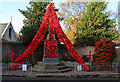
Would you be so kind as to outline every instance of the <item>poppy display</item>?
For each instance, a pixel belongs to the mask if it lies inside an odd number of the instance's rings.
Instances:
[[[62,29],[59,22],[57,15],[53,6],[52,3],[50,3],[47,9],[44,17],[39,29],[38,30],[35,36],[32,41],[29,45],[27,49],[25,51],[20,58],[18,57],[15,61],[14,63],[22,63],[28,59],[33,53],[36,49],[37,47],[41,42],[43,40],[47,30],[48,25],[49,23],[49,39],[47,40],[45,40],[45,57],[52,58],[56,58],[57,56],[57,40],[54,40],[53,37],[53,28],[55,28],[55,33],[56,31],[57,35],[61,42],[63,42],[66,46],[68,50],[72,56],[76,61],[77,63],[81,64],[84,69],[84,70],[88,71],[89,69],[89,68],[85,63],[84,61],[74,48],[70,41],[62,30]],[[20,65],[15,64],[10,68],[13,69],[14,69],[18,67]]]

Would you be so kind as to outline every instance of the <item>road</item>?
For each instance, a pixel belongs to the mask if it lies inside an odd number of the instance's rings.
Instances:
[[[2,79],[3,81],[1,82],[37,82],[35,81],[40,82],[45,82],[43,81],[51,82],[49,81],[54,82],[64,82],[62,81],[69,82],[75,82],[73,81],[78,82],[90,82],[88,81],[92,82],[90,81],[95,82],[104,82],[102,81],[109,82],[120,82],[120,79],[116,78],[71,78],[57,77],[19,77],[7,76],[3,76]]]

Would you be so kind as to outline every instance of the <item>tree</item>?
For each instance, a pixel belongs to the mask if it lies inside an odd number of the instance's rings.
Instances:
[[[82,17],[79,18],[80,22],[78,23],[77,24],[77,31],[75,35],[76,35],[76,39],[75,42],[76,44],[89,45],[89,46],[93,45],[101,39],[116,40],[118,37],[118,32],[117,32],[115,27],[116,27],[115,21],[116,22],[114,18],[110,18],[110,11],[106,11],[107,5],[109,3],[103,2],[91,2],[87,5],[87,9],[84,10],[84,12],[82,12]]]
[[[64,30],[67,36],[70,40],[73,44],[75,39],[74,33],[75,34],[77,29],[76,28],[77,23],[81,20],[78,19],[78,17],[81,17],[81,12],[86,8],[87,2],[63,2],[65,3],[61,3],[60,8],[59,12],[58,10],[58,14],[62,19],[63,17],[63,21],[65,28],[65,30]]]
[[[16,31],[15,34],[18,41],[19,36]]]
[[[26,10],[21,10],[19,9],[20,12],[24,15],[26,19],[23,20],[24,25],[21,29],[19,33],[19,42],[26,44],[29,44],[32,40],[36,33],[39,28],[44,16],[45,12],[46,12],[46,8],[49,3],[47,2],[30,2],[29,5],[30,3],[30,7],[25,7],[28,9]]]

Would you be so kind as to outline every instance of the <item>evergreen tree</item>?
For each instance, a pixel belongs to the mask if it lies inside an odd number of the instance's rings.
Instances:
[[[21,43],[25,44],[29,44],[32,40],[36,33],[39,28],[45,14],[47,7],[49,3],[50,2],[31,2],[28,4],[32,5],[29,7],[25,7],[28,9],[26,10],[21,10],[19,9],[20,12],[24,15],[26,19],[23,20],[24,24],[24,25],[21,30],[20,29],[18,41]],[[56,32],[55,34],[55,30],[54,32],[55,36],[59,43],[60,41],[58,38]],[[48,29],[46,34],[45,37],[47,37],[47,35],[49,32],[48,33],[49,29],[49,25],[48,24]],[[57,18],[61,21],[63,18],[59,18],[61,17]],[[58,10],[55,6],[55,11],[59,11]]]
[[[29,5],[30,3],[30,7],[25,7],[28,9],[26,10],[21,10],[19,9],[20,12],[24,15],[26,19],[23,20],[24,24],[24,25],[21,29],[19,33],[19,40],[18,38],[19,42],[26,44],[29,44],[32,40],[36,33],[39,28],[45,14],[47,5],[50,3],[46,2],[30,2]]]
[[[104,39],[115,40],[118,38],[118,32],[116,30],[115,26],[116,26],[115,22],[116,22],[114,18],[112,20],[110,17],[110,12],[108,11],[106,11],[107,5],[109,3],[103,2],[90,2],[87,6],[87,10],[86,8],[82,14],[82,17],[79,18],[80,22],[78,23],[77,24],[77,33],[75,34],[77,38],[76,38],[75,42],[76,44],[89,45],[96,45],[94,44],[100,40],[100,39]]]

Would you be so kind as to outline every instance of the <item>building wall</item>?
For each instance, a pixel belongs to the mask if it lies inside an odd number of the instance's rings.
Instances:
[[[6,31],[3,36],[3,40],[4,39],[12,41],[15,41],[13,42],[17,41],[17,40],[13,27],[11,23],[9,24],[11,25],[9,25],[7,30]],[[9,39],[9,28],[11,28],[11,39]]]

